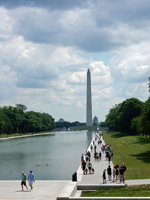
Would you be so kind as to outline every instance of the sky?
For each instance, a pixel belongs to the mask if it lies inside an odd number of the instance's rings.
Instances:
[[[148,77],[150,77],[150,0],[144,0],[67,0],[0,0],[0,106],[15,106],[15,104],[22,104],[26,106],[28,111],[42,112],[49,113],[57,122],[61,117],[66,121],[74,122],[75,121],[86,122],[86,85],[87,71],[89,67],[91,73],[92,93],[92,119],[96,114],[99,122],[104,120],[110,109],[114,106],[129,98],[135,97],[145,102],[149,97],[148,86]]]

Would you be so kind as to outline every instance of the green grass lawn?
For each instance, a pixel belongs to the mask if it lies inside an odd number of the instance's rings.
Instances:
[[[113,131],[102,131],[103,133],[104,139],[106,144],[111,144],[114,154],[113,163],[114,165],[119,164],[119,167],[124,161],[126,168],[127,166],[126,176],[126,180],[129,179],[149,179],[150,177],[150,138],[148,138],[141,136],[135,136]]]
[[[102,189],[98,189],[97,191],[91,192],[83,191],[81,195],[81,197],[149,197],[150,195],[150,185],[141,185],[139,186],[126,186],[125,188],[109,189],[110,190]]]

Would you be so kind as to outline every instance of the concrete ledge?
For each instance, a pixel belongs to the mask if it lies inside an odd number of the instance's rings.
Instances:
[[[70,198],[68,197],[73,197],[75,194],[77,190],[77,182],[70,182],[66,185],[65,185],[61,192],[58,194],[57,199],[58,200],[67,200]]]
[[[92,190],[96,190],[100,188],[106,189],[115,188],[121,188],[125,187],[125,184],[78,184],[77,186],[77,190],[82,190],[86,191],[84,190],[88,191]]]
[[[127,200],[125,199],[130,200],[138,200],[136,199],[141,200],[145,200],[150,199],[150,197],[78,197],[80,198],[76,197],[71,197],[68,199],[73,200]]]

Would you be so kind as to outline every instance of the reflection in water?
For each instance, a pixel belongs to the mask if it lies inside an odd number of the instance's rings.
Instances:
[[[33,137],[13,139],[0,141],[0,180],[20,180],[21,176],[21,171],[25,171],[26,175],[32,169],[36,179],[39,180],[71,180],[73,174],[78,168],[80,164],[80,158],[82,153],[85,153],[94,135],[94,132],[80,131],[68,131],[66,132],[61,132],[50,135]]]
[[[87,131],[87,139],[88,141],[92,141],[93,137],[93,132],[91,131]]]

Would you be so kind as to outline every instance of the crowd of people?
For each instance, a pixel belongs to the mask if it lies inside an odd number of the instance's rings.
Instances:
[[[108,167],[106,170],[105,168],[102,174],[103,182],[104,183],[106,183],[106,175],[108,175],[108,181],[112,181],[114,182],[120,180],[120,184],[121,182],[125,183],[125,175],[126,167],[123,162],[119,168],[119,166],[118,164],[111,168],[110,161],[114,160],[113,159],[114,153],[113,153],[111,145],[107,144],[103,144],[103,135],[99,130],[95,135],[93,140],[90,146],[90,150],[85,152],[85,154],[82,154],[81,159],[81,165],[83,172],[84,176],[85,175],[89,172],[89,174],[93,174],[94,172],[94,168],[92,167],[91,156],[92,152],[96,163],[101,161],[103,155],[104,156],[105,156],[107,162],[108,160]],[[97,148],[99,146],[102,148]],[[101,149],[99,152],[98,149]]]
[[[110,164],[107,169],[108,180],[110,181],[112,180],[113,182],[116,181],[120,180],[120,184],[121,182],[125,183],[125,176],[126,166],[124,164],[123,162],[119,168],[119,165],[118,164],[112,168],[114,169],[112,171]],[[102,175],[103,179],[103,183],[106,183],[106,170],[105,168]],[[120,179],[119,177],[120,175]],[[112,178],[113,176],[113,180]]]

